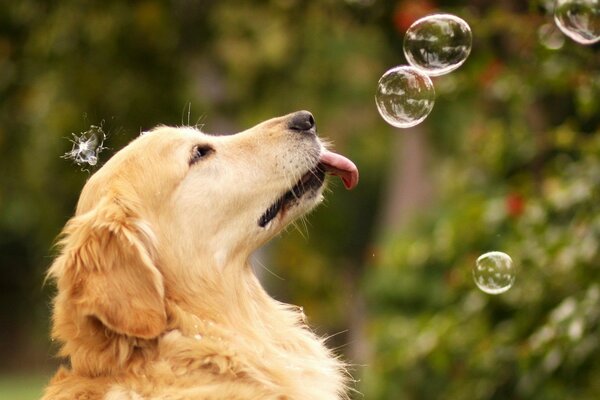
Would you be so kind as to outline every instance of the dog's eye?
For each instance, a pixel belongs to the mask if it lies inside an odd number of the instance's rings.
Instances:
[[[207,145],[195,145],[192,151],[192,155],[190,160],[190,164],[193,164],[202,159],[206,157],[214,152],[214,150],[211,146]]]

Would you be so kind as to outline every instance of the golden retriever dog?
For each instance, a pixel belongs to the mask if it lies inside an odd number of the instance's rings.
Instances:
[[[341,399],[347,397],[347,375],[343,364],[306,325],[300,308],[275,301],[263,290],[248,261],[251,254],[296,218],[308,212],[321,201],[325,174],[339,175],[349,189],[358,182],[358,168],[348,159],[325,149],[316,134],[313,116],[304,110],[265,121],[236,135],[210,136],[190,127],[159,127],[137,138],[115,155],[89,179],[82,191],[74,217],[67,222],[59,242],[60,252],[47,273],[58,286],[53,308],[52,338],[61,344],[60,355],[67,360],[47,386],[43,399],[130,400],[153,399],[245,400],[250,399]]]

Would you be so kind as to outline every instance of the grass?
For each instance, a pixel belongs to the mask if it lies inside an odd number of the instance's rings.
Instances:
[[[43,388],[48,381],[49,377],[42,375],[0,375],[0,399],[13,400],[37,400],[41,397]]]

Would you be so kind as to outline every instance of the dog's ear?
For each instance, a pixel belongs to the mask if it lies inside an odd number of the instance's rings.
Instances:
[[[114,199],[102,199],[94,209],[70,220],[65,229],[61,240],[62,252],[49,270],[49,276],[56,279],[59,293],[68,307],[72,307],[79,318],[96,319],[112,331],[120,334],[147,339],[154,338],[164,331],[167,321],[164,299],[164,288],[163,277],[154,264],[153,237],[148,228],[121,203]]]

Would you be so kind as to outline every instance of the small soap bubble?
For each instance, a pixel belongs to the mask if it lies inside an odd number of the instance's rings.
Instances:
[[[542,45],[548,49],[553,50],[557,50],[561,48],[564,44],[564,36],[558,28],[553,24],[549,23],[540,26],[538,30],[538,37]]]
[[[403,128],[408,128],[416,125],[423,121],[431,111],[434,105],[435,97],[435,92],[433,84],[429,77],[413,67],[407,66],[398,66],[387,71],[379,80],[375,98],[377,107],[380,114],[386,122],[396,127]]]
[[[406,32],[403,44],[403,48],[406,59],[413,66],[421,70],[430,76],[437,76],[445,74],[454,70],[464,63],[470,53],[472,45],[472,34],[469,25],[461,18],[448,14],[434,14],[420,19],[413,23]]]
[[[90,166],[94,166],[97,164],[99,155],[105,148],[103,146],[106,135],[101,126],[91,125],[89,129],[79,134],[72,133],[73,139],[70,140],[73,145],[71,150],[63,155],[62,158],[69,159],[81,166],[81,165],[86,164]]]
[[[566,35],[578,43],[586,45],[595,43],[600,41],[600,0],[556,0],[554,11],[554,19],[559,29]]]
[[[486,293],[495,295],[503,293],[509,290],[514,283],[516,275],[514,264],[510,256],[505,253],[497,251],[493,251],[483,254],[478,258],[472,271],[474,280],[477,286]]]

